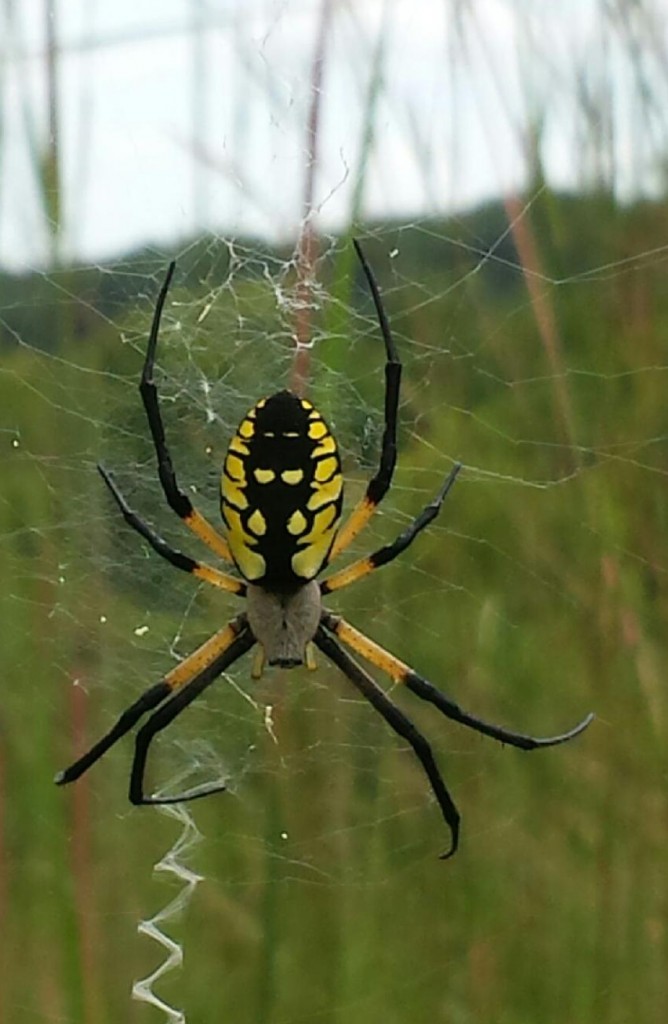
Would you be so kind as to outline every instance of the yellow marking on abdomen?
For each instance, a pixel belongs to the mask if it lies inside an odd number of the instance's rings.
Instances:
[[[225,461],[224,469],[228,476],[234,480],[240,482],[245,482],[246,478],[245,471],[245,466],[243,460],[236,455],[232,454],[228,454]]]
[[[265,518],[260,510],[256,509],[250,516],[247,522],[248,527],[255,536],[263,536],[266,532],[267,526]]]
[[[248,500],[242,485],[236,483],[230,480],[227,476],[223,475],[221,479],[221,493],[225,502],[233,506],[239,510],[245,510],[248,506]]]
[[[304,532],[307,526],[307,521],[301,510],[297,509],[292,514],[288,520],[287,527],[288,532],[294,535],[298,535]]]
[[[317,488],[308,500],[307,507],[309,511],[314,511],[329,503],[337,500],[341,493],[343,482],[341,474],[337,474],[329,483],[317,485]]]
[[[308,432],[309,439],[318,440],[328,434],[328,429],[325,423],[321,420],[316,420],[309,425]]]
[[[311,458],[317,458],[323,455],[332,455],[336,453],[337,448],[336,443],[332,435],[330,434],[324,437],[320,444],[312,451]]]
[[[245,530],[238,512],[224,505],[223,510],[224,518],[228,526],[228,540],[234,560],[244,578],[251,581],[261,578],[265,574],[266,566],[264,558],[252,548],[257,546],[257,540]]]
[[[275,478],[276,475],[274,471],[270,469],[263,469],[259,468],[254,470],[254,476],[258,483],[263,484],[272,482]]]
[[[331,544],[338,520],[336,507],[332,505],[318,513],[314,518],[311,531],[299,539],[298,544],[305,549],[292,556],[291,564],[296,575],[309,579],[314,577],[319,570],[325,558]]]
[[[317,462],[314,476],[316,481],[320,482],[324,482],[330,479],[338,469],[338,460],[333,457],[328,457]]]
[[[314,516],[313,525],[310,537],[314,538],[319,534],[328,531],[337,518],[337,509],[333,504],[328,507]]]
[[[235,560],[239,570],[245,579],[251,582],[262,578],[266,571],[266,563],[264,558],[256,552],[252,551],[247,546],[243,546],[234,552]]]
[[[285,470],[281,472],[281,480],[285,483],[291,485],[299,484],[304,479],[304,473],[302,469],[293,469],[289,470]]]
[[[250,439],[255,434],[255,427],[251,420],[245,418],[238,427],[238,433],[244,440]]]
[[[248,447],[238,435],[234,435],[230,442],[228,451],[235,452],[243,456],[247,456],[250,455],[250,451]]]

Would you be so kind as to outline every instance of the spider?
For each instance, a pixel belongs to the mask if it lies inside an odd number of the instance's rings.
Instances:
[[[235,567],[240,577],[223,572],[170,546],[128,504],[109,472],[99,464],[100,473],[125,521],[162,557],[175,567],[226,592],[246,598],[246,611],[232,620],[139,697],[90,750],[54,778],[58,785],[74,782],[147,713],[154,712],[137,732],[128,796],[135,805],[178,803],[225,790],[224,784],[204,784],[174,796],[149,796],[144,793],[144,776],[150,742],[227,669],[257,643],[258,651],[251,673],[257,679],[266,663],[288,669],[303,664],[314,669],[314,645],[343,672],[388,724],[412,748],[427,777],[450,834],[450,845],[441,858],[453,856],[459,844],[460,815],[444,782],[426,738],[348,651],[345,646],[454,721],[506,744],[526,750],[564,743],[579,735],[592,721],[591,713],[568,732],[540,739],[490,724],[470,714],[407,665],[322,605],[322,597],[355,583],[400,555],[438,514],[462,466],[456,462],[436,496],[394,541],[318,581],[319,574],[346,550],[368,522],[391,485],[397,454],[396,442],[401,366],[376,280],[358,241],[353,242],[371,294],[385,348],[385,419],[379,465],[363,496],[341,527],[343,481],[337,443],[323,417],[309,401],[285,389],[260,400],[242,420],[226,451],[220,485],[220,502],[225,534],[219,533],[195,507],[178,483],[163,428],[154,371],[161,317],[176,263],[170,264],[156,304],[139,388],[157,457],[158,476],[168,505],[191,531],[221,559]]]

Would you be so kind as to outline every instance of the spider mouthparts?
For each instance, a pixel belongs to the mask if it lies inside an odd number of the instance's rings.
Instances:
[[[276,658],[269,661],[269,665],[284,668],[289,668],[296,667],[303,664],[303,660],[299,658]]]

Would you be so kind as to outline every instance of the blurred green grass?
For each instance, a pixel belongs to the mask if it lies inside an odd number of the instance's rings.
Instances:
[[[274,707],[276,746],[244,696],[223,682],[158,744],[154,774],[169,779],[203,740],[230,769],[237,792],[192,810],[205,837],[190,865],[205,876],[185,917],[166,929],[184,941],[185,967],[162,982],[158,992],[197,1020],[486,1023],[655,1021],[668,1016],[665,850],[667,846],[665,659],[665,343],[668,309],[661,261],[642,259],[665,238],[666,206],[603,207],[599,197],[556,196],[544,191],[525,220],[540,240],[540,307],[527,291],[517,244],[510,236],[482,266],[478,254],[502,235],[503,208],[490,205],[453,224],[374,225],[367,241],[406,366],[396,487],[359,548],[376,548],[424,505],[456,457],[467,467],[438,520],[405,557],[331,604],[480,716],[540,735],[562,730],[593,709],[599,718],[586,735],[567,747],[524,756],[456,728],[406,695],[395,694],[429,737],[464,819],[461,853],[447,865],[436,857],[448,840],[417,764],[333,669],[267,676],[254,691],[244,662],[233,675],[241,689]],[[125,742],[71,789],[57,790],[51,776],[101,732],[139,691],[172,664],[174,638],[182,655],[233,611],[233,603],[200,591],[153,558],[116,518],[94,469],[98,456],[117,470],[120,483],[166,535],[193,550],[160,502],[136,384],[155,282],[162,272],[154,257],[136,309],[127,300],[130,288],[109,297],[110,276],[66,271],[70,300],[51,310],[46,277],[20,284],[33,297],[17,328],[5,317],[0,385],[4,445],[0,506],[4,697],[0,733],[0,926],[0,1022],[158,1020],[158,1013],[130,1003],[129,990],[163,955],[134,931],[174,891],[150,872],[177,834],[174,823],[125,802],[132,743]],[[238,276],[233,290],[214,291],[215,309],[198,327],[204,281],[214,290],[222,272],[205,243],[184,257],[162,341],[164,416],[182,481],[202,488],[198,498],[215,517],[215,476],[230,429],[248,405],[288,372],[290,356],[271,290]],[[313,395],[336,426],[350,474],[349,503],[375,459],[382,399],[381,349],[368,298],[353,274],[346,296],[335,267],[321,266],[338,300],[314,352]],[[560,339],[559,362],[550,362],[537,312],[548,309]],[[223,421],[205,424],[208,402]]]

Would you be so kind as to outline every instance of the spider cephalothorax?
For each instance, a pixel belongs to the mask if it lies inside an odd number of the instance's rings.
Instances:
[[[322,602],[320,588],[316,581],[312,580],[289,593],[272,591],[256,585],[249,585],[247,592],[247,613],[249,626],[261,649],[262,661],[266,659],[269,665],[276,665],[286,668],[309,662],[309,645],[315,636],[322,614]],[[256,668],[254,674],[259,676],[262,662]]]
[[[174,268],[171,263],[156,305],[140,387],[157,458],[159,480],[168,504],[202,542],[239,571],[240,579],[174,549],[131,509],[105,469],[98,467],[127,523],[140,533],[156,552],[173,565],[218,588],[247,599],[247,608],[148,690],[124,712],[111,730],[75,763],[55,777],[58,785],[75,781],[150,710],[154,712],[137,733],[129,796],[134,804],[165,804],[197,798],[225,789],[221,784],[200,786],[170,798],[144,795],[144,774],[149,746],[154,736],[166,726],[227,668],[257,643],[260,656],[253,669],[256,676],[265,662],[288,668],[305,662],[312,668],[311,643],[335,663],[395,731],[409,743],[425,771],[452,839],[444,858],[457,850],[460,818],[425,738],[360,664],[345,651],[345,645],[451,719],[499,741],[526,750],[564,743],[581,733],[593,719],[591,714],[569,731],[553,737],[535,738],[484,722],[466,712],[407,665],[322,605],[322,596],[352,584],[397,557],[436,516],[461,467],[455,463],[439,493],[393,542],[316,583],[316,576],[346,549],[366,524],[390,486],[396,460],[396,435],[401,367],[376,282],[358,243],[354,242],[374,303],[386,351],[385,427],[378,470],[341,529],[343,482],[337,444],[322,416],[308,401],[285,390],[260,400],[243,419],[229,445],[221,477],[221,510],[226,532],[224,537],[205,519],[179,487],[166,442],[153,375],[160,320]]]

